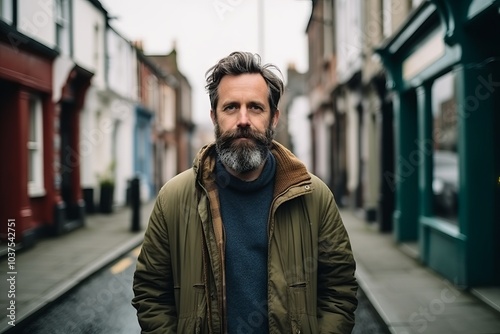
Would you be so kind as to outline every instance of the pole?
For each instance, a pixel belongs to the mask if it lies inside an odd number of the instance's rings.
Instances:
[[[140,180],[138,176],[135,176],[131,181],[130,197],[131,203],[132,214],[131,227],[131,232],[136,232],[140,231]]]

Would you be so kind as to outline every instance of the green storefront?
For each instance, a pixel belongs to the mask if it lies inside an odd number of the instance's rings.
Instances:
[[[394,175],[386,175],[384,182],[390,182],[396,192],[395,211],[393,217],[394,235],[397,242],[417,241],[421,261],[459,286],[471,287],[500,286],[500,192],[500,34],[500,1],[476,0],[435,0],[423,2],[410,16],[403,26],[378,49],[389,77],[388,83],[393,96],[394,109],[395,151],[396,171]]]

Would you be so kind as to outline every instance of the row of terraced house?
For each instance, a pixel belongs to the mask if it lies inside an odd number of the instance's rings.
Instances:
[[[307,97],[309,112],[299,117],[310,122],[311,169],[331,187],[340,206],[353,209],[381,233],[391,233],[396,243],[410,255],[458,286],[468,288],[500,310],[500,245],[497,241],[500,236],[500,47],[498,33],[500,26],[500,0],[313,0],[311,16],[307,28],[309,47],[309,72],[301,76],[292,69],[294,79],[304,82],[299,96]],[[289,104],[288,116],[296,115],[293,104]]]
[[[194,127],[191,117],[191,86],[177,66],[175,45],[167,55],[145,55],[139,42],[130,42],[109,24],[113,18],[98,0],[14,0],[0,2],[0,147],[3,162],[0,166],[0,207],[1,217],[0,232],[3,242],[7,237],[7,221],[12,218],[16,225],[16,240],[23,246],[32,245],[42,235],[64,233],[84,224],[86,215],[94,211],[111,212],[114,206],[125,206],[130,196],[130,182],[134,177],[140,180],[141,200],[151,199],[163,183],[174,175],[190,166],[192,159],[191,140]]]

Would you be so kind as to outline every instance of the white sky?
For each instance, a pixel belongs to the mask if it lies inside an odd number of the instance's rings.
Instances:
[[[119,17],[111,21],[111,25],[122,35],[129,40],[142,40],[145,54],[169,53],[175,40],[179,68],[188,79],[193,89],[192,97],[195,123],[209,123],[209,100],[204,88],[206,70],[223,57],[236,50],[248,51],[260,53],[258,35],[259,35],[258,0],[100,0],[109,15]],[[294,63],[298,71],[307,71],[307,39],[305,31],[311,10],[311,0],[261,0],[264,4],[264,41],[263,62],[278,65],[286,79],[286,71],[288,63]]]

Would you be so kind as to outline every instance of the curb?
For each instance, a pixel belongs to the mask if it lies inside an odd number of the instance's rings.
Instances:
[[[373,293],[371,289],[370,284],[365,282],[369,282],[369,278],[367,274],[362,265],[357,264],[356,272],[356,276],[359,286],[363,291],[363,292],[375,311],[378,315],[381,320],[385,325],[390,332],[394,333],[393,329],[390,322],[387,314],[378,302]]]

